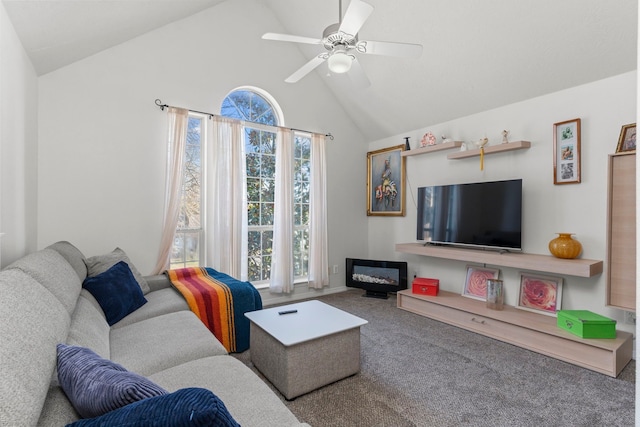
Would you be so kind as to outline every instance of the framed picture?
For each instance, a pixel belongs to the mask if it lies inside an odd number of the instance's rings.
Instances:
[[[520,287],[517,307],[521,309],[540,313],[552,316],[555,316],[557,311],[561,309],[562,289],[563,279],[558,277],[554,277],[534,275],[527,273],[521,273]]]
[[[616,149],[616,153],[627,152],[635,152],[636,148],[636,123],[623,125],[621,131]]]
[[[405,158],[401,154],[405,148],[405,144],[387,148],[367,153],[367,215],[390,216],[405,216]]]
[[[581,120],[578,118],[572,120],[556,123],[554,125],[554,136],[553,143],[554,157],[553,161],[554,173],[554,184],[560,184],[581,183],[581,139],[580,128]]]
[[[499,274],[499,270],[490,268],[467,265],[467,273],[462,295],[471,298],[486,301],[487,289],[487,280],[492,279],[498,279]]]

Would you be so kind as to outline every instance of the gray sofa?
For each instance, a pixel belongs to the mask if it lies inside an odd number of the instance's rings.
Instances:
[[[188,387],[208,388],[222,400],[235,420],[243,426],[303,426],[272,390],[246,366],[230,355],[193,313],[189,309],[185,301],[172,287],[164,276],[144,277],[149,289],[143,289],[147,303],[110,327],[98,302],[82,285],[88,273],[86,259],[80,251],[68,242],[58,242],[42,250],[23,257],[0,272],[0,426],[62,426],[80,418],[58,383],[56,368],[58,343],[89,348],[102,357],[118,363],[128,370],[144,376],[169,392]]]

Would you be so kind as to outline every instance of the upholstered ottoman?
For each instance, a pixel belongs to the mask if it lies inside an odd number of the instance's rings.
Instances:
[[[357,373],[360,369],[360,327],[369,322],[360,318],[321,302],[315,300],[251,312],[245,314],[250,320],[250,346],[251,360],[257,369],[289,400],[341,379]]]

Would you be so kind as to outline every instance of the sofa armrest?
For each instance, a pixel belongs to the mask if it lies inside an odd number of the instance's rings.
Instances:
[[[166,288],[170,288],[172,285],[170,281],[167,276],[163,274],[153,275],[144,277],[150,287],[150,291],[155,291]]]

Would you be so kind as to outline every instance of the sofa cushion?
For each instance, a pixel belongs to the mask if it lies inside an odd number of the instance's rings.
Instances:
[[[60,385],[78,413],[85,418],[95,417],[137,401],[151,397],[166,394],[165,390],[148,379],[137,374],[128,371],[123,367],[107,359],[102,358],[88,348],[58,344],[57,349],[57,356],[58,378]]]
[[[227,351],[215,337],[191,311],[181,311],[155,317],[122,327],[111,329],[110,342],[111,359],[132,371],[145,376],[195,359],[215,355],[226,355]]]
[[[110,328],[102,311],[99,305],[93,296],[85,289],[83,289],[78,299],[75,310],[72,316],[70,328],[66,343],[72,345],[90,348],[92,350],[102,357],[110,359]]]
[[[149,376],[149,378],[171,392],[186,387],[201,387],[209,389],[222,400],[236,421],[244,426],[275,426],[284,427],[301,425],[295,416],[265,382],[248,367],[231,355],[209,357],[196,360],[176,366]]]
[[[57,251],[71,265],[78,275],[81,282],[87,277],[87,268],[85,264],[85,257],[80,250],[70,243],[66,241],[60,241],[48,246],[47,249],[52,249]]]
[[[107,270],[117,263],[123,261],[127,263],[144,294],[148,293],[150,289],[144,278],[140,273],[124,251],[120,248],[116,248],[111,252],[107,254],[87,258],[85,261],[88,271],[88,276],[95,276]]]
[[[39,283],[52,293],[62,304],[70,315],[73,312],[77,298],[80,292],[82,283],[74,269],[64,258],[61,254],[52,249],[44,249],[25,256],[10,264],[6,269],[19,269],[32,277]]]
[[[163,289],[168,288],[172,288],[173,286],[169,278],[164,274],[159,274],[157,275],[150,275],[144,277],[146,281],[149,286],[151,292],[154,291]]]
[[[132,313],[123,318],[122,320],[113,325],[114,329],[144,320],[162,315],[179,311],[186,311],[190,310],[186,300],[173,288],[166,288],[149,292],[145,296],[148,302]]]
[[[53,375],[56,377],[52,379],[37,425],[39,427],[64,426],[81,418],[58,383],[57,375]]]
[[[212,426],[227,427],[240,427],[228,411],[222,401],[209,390],[202,388],[184,388],[173,393],[155,397],[136,402],[97,418],[86,420],[80,420],[67,427],[132,426],[158,427],[173,426],[181,426],[208,427]]]
[[[30,276],[18,269],[0,271],[0,362],[1,366],[0,383],[0,424],[8,426],[34,426],[38,420],[56,364],[56,344],[66,339],[71,318],[65,308],[58,299]]]
[[[127,263],[123,261],[120,261],[107,270],[97,275],[86,278],[83,285],[95,298],[98,302],[104,313],[107,321],[109,325],[113,325],[129,314],[139,308],[147,302]]]

